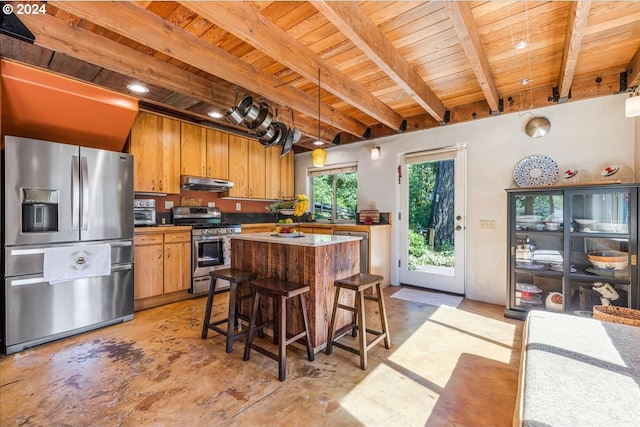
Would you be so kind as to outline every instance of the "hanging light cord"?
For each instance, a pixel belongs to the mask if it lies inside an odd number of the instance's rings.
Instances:
[[[321,142],[321,124],[320,120],[321,116],[321,112],[320,93],[320,87],[321,83],[320,78],[320,69],[318,66],[318,141]]]
[[[531,81],[532,76],[531,67],[531,44],[529,36],[529,27],[528,4],[528,0],[525,0],[525,19],[526,29],[527,47],[528,69],[528,77]],[[532,84],[529,84],[530,102],[530,110],[532,110],[534,105],[533,93]]]
[[[518,80],[519,75],[518,62],[517,54],[516,49],[513,48],[515,44],[512,25],[512,20],[510,12],[510,6],[508,3],[507,7],[509,27],[511,40],[511,46],[512,46],[515,65],[516,77],[517,75],[516,81],[518,85],[518,89],[520,101],[520,112],[524,111],[523,110],[523,97],[522,93],[521,86]]]
[[[530,53],[531,49],[531,45],[529,35],[528,1],[529,0],[525,0],[525,19],[526,31],[527,53],[529,80],[531,77],[531,57]],[[507,5],[509,27],[510,31],[512,49],[515,45],[511,16],[510,11],[510,4]],[[524,112],[524,101],[521,81],[517,79],[518,85],[518,89],[520,101],[520,112]],[[513,49],[516,75],[519,77],[519,71],[517,54],[516,49]],[[532,85],[529,83],[529,91],[530,99],[529,110],[533,110],[533,100]]]

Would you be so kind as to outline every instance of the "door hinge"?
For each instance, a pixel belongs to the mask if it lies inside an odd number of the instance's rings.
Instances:
[[[631,254],[631,264],[632,266],[636,266],[637,264],[637,255],[633,254],[632,256]]]
[[[401,220],[401,212],[398,212],[398,220]]]
[[[401,260],[398,260],[398,268],[401,268]]]
[[[511,250],[511,256],[514,256],[515,254],[515,249],[512,245]]]

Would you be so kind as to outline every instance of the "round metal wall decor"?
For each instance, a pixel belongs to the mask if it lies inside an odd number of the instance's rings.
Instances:
[[[558,180],[559,170],[558,166],[554,160],[547,156],[541,155],[532,155],[521,160],[516,166],[514,170],[514,179],[517,185],[521,187],[527,187],[546,186],[554,184]]]
[[[535,117],[528,121],[525,127],[525,130],[528,135],[533,138],[536,138],[544,136],[549,132],[551,125],[549,120],[545,117]]]

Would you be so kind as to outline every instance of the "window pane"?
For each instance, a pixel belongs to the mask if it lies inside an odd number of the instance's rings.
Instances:
[[[321,221],[352,221],[356,219],[357,205],[357,172],[351,171],[337,171],[333,174],[311,175],[312,191],[312,195],[316,220]]]
[[[331,220],[331,215],[333,203],[333,187],[334,175],[324,175],[320,176],[312,177],[313,183],[313,190],[314,212],[316,216],[316,220]]]
[[[338,174],[337,176],[336,203],[337,209],[336,214],[338,222],[339,221],[355,220],[357,208],[357,173],[354,172]]]

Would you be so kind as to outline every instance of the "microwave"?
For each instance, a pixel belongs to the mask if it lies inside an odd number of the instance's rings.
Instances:
[[[156,220],[155,199],[135,199],[134,202],[134,226],[145,226],[156,225]]]

